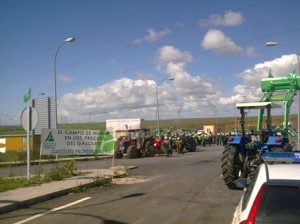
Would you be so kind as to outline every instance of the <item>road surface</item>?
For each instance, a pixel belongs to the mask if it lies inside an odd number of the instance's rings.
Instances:
[[[83,192],[69,195],[32,206],[25,209],[20,209],[0,216],[0,223],[34,223],[38,224],[47,223],[62,223],[66,224],[83,223],[101,223],[110,224],[133,223],[137,224],[142,223],[151,224],[155,223],[178,224],[185,223],[222,224],[231,223],[233,212],[243,191],[228,190],[222,179],[221,170],[221,159],[223,147],[213,145],[199,148],[194,152],[188,152],[183,155],[174,155],[169,158],[163,156],[158,157],[135,159],[126,159],[83,162],[77,164],[80,169],[93,168],[106,168],[112,164],[137,166],[137,169],[132,170],[127,178],[114,179],[114,184],[96,188]]]

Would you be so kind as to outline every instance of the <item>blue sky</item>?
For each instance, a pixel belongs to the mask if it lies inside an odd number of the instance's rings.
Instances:
[[[23,102],[23,96],[28,88],[32,88],[32,98],[54,96],[53,66],[56,49],[67,37],[75,37],[76,41],[72,43],[65,43],[59,50],[56,63],[57,72],[58,120],[65,123],[82,122],[96,122],[119,118],[135,118],[156,119],[156,87],[158,91],[161,119],[184,117],[220,117],[234,116],[234,102],[255,101],[261,98],[260,80],[268,75],[270,68],[274,76],[285,76],[298,66],[295,52],[300,52],[300,16],[299,11],[300,1],[296,0],[230,0],[156,0],[150,1],[114,0],[32,1],[0,0],[0,7],[0,92],[0,117],[1,125],[12,124],[20,124],[20,114],[26,106]],[[264,45],[268,41],[275,41],[289,45],[292,49],[282,45],[271,47]],[[297,113],[298,100],[294,102],[291,113]],[[167,78],[175,78],[168,82]]]

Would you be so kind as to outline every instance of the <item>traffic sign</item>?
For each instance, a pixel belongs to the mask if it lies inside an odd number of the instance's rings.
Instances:
[[[23,127],[27,132],[28,130],[28,123],[31,124],[30,125],[29,129],[32,130],[34,130],[37,125],[38,121],[38,114],[35,108],[27,107],[23,110],[23,111],[21,115],[21,122]],[[30,116],[28,116],[28,109],[30,113]],[[29,118],[29,122],[28,121],[28,117]]]

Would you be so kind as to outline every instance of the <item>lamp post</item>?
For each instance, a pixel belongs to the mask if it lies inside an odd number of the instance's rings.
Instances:
[[[218,133],[218,110],[216,105],[212,103],[211,105],[215,110],[215,129],[214,134],[217,135]]]
[[[75,38],[71,37],[69,37],[60,44],[56,51],[54,59],[54,88],[55,104],[56,120],[56,129],[57,127],[58,120],[57,113],[57,95],[56,78],[56,63],[57,55],[61,47],[66,43],[71,43],[75,41]]]
[[[158,90],[159,84],[166,80],[174,81],[173,80],[175,79],[173,78],[167,78],[169,79],[164,79],[159,82],[156,86],[156,102],[157,112],[156,116],[157,114],[156,120],[157,118],[157,128],[159,140],[161,138],[160,131],[160,129],[159,118],[160,120],[159,115],[159,107],[158,94]]]
[[[288,48],[295,54],[297,58],[298,68],[298,77],[300,74],[300,66],[299,55],[295,49],[289,45],[284,43],[277,42],[273,42],[273,41],[271,42],[266,42],[266,45],[269,47],[280,45],[282,45]],[[298,91],[298,119],[297,136],[297,145],[299,151],[300,149],[300,140],[299,136],[300,126],[300,91]]]

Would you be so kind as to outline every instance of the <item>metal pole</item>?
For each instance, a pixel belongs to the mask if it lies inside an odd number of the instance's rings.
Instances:
[[[158,90],[159,84],[166,80],[174,81],[173,80],[175,79],[173,78],[167,78],[169,79],[164,79],[159,82],[156,86],[156,102],[157,106],[156,104],[157,110],[157,118],[156,116],[157,120],[157,128],[159,140],[161,138],[160,129],[160,124],[159,119],[160,121],[159,114],[159,107],[158,94]]]
[[[214,134],[217,135],[218,133],[218,129],[217,131],[218,127],[217,129],[218,123],[218,119],[217,106],[213,103],[210,104],[210,105],[215,108],[215,129]]]
[[[54,61],[54,89],[55,103],[56,123],[55,122],[56,126],[55,128],[57,128],[58,121],[57,110],[57,88],[56,79],[57,81],[56,74],[56,63],[57,55],[59,51],[63,44],[67,43],[67,42],[71,43],[75,41],[75,38],[71,37],[69,38],[68,38],[61,43],[57,49],[55,54]]]
[[[218,133],[218,115],[217,106],[216,108],[216,112],[215,110],[216,114],[215,113],[216,121],[216,128],[215,132],[216,136]]]
[[[69,38],[68,38],[61,43],[57,49],[55,54],[54,61],[54,85],[55,105],[55,129],[57,129],[58,123],[58,117],[57,100],[57,90],[56,79],[57,81],[56,76],[56,63],[57,55],[58,53],[60,48],[61,48],[63,44],[67,42],[71,43],[75,41],[75,38],[71,37]],[[56,154],[56,160],[58,160],[58,154]]]
[[[156,104],[157,109],[156,112],[157,125],[157,129],[159,140],[161,138],[160,131],[159,117],[159,113],[158,98],[158,84],[156,87],[156,102],[157,106]]]
[[[281,45],[285,46],[291,50],[296,56],[297,57],[298,69],[298,77],[300,74],[300,66],[299,55],[295,49],[289,45],[284,43],[276,42],[267,42],[266,45],[270,47],[272,46]],[[299,136],[300,126],[300,90],[298,90],[298,113],[297,120],[298,118],[297,133],[297,144],[298,152],[300,149],[300,140]]]
[[[29,105],[27,108],[27,180],[30,180],[30,138],[31,122],[31,108]]]
[[[56,118],[55,123],[55,128],[57,128],[58,119],[57,116],[58,112],[57,111],[57,86],[56,81],[57,83],[56,78],[56,61],[58,52],[61,47],[65,42],[64,40],[64,42],[60,44],[56,51],[54,61],[54,92],[55,108],[55,120]]]
[[[236,118],[237,117],[236,110],[237,110],[236,105],[236,99],[235,101],[234,105],[234,109],[235,113],[234,114],[235,118],[234,116],[235,126],[234,133],[236,134],[237,127],[237,123]]]

